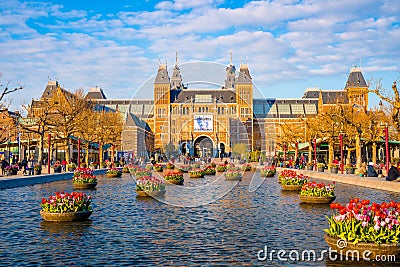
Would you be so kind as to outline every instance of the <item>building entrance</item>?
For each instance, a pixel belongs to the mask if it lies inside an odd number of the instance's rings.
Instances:
[[[194,145],[194,155],[197,157],[213,157],[213,143],[211,139],[209,137],[205,136],[201,136],[196,139]]]

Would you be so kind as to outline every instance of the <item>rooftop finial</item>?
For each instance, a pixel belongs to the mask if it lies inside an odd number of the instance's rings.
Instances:
[[[232,66],[233,65],[232,62],[232,50],[230,50],[230,65]]]
[[[178,64],[178,51],[176,51],[176,67]]]

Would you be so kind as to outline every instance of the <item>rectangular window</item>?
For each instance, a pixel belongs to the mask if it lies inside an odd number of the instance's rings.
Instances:
[[[305,113],[308,114],[317,114],[317,112],[316,105],[314,104],[306,104],[304,105],[305,109]]]
[[[292,110],[292,114],[304,114],[303,104],[292,104],[291,106]]]
[[[277,111],[276,104],[272,104],[274,105],[265,105],[266,112],[267,114],[276,115],[277,113]]]
[[[148,104],[144,105],[144,107],[143,114],[147,116],[148,115],[153,115],[153,110],[154,106],[152,105],[146,105]]]
[[[195,102],[198,103],[210,103],[214,102],[212,100],[212,95],[195,95]]]
[[[141,115],[142,113],[143,105],[134,104],[136,105],[131,105],[130,110],[130,112],[136,115]]]
[[[124,114],[125,113],[126,113],[128,109],[128,105],[123,104],[119,104],[118,107],[118,111]]]
[[[290,105],[288,104],[279,104],[278,106],[278,110],[279,114],[290,114]]]
[[[263,105],[261,104],[254,104],[253,106],[253,110],[254,114],[264,114],[264,112]]]

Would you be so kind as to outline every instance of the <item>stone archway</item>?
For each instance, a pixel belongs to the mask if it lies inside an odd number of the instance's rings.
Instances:
[[[199,157],[213,157],[214,145],[211,139],[207,136],[201,136],[197,138],[194,143],[194,156]]]

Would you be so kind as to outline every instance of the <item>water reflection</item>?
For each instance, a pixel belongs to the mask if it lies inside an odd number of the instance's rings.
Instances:
[[[89,221],[63,224],[44,222],[39,213],[41,197],[47,197],[57,191],[73,191],[71,180],[0,191],[0,202],[3,208],[0,213],[0,266],[24,266],[28,265],[69,266],[73,265],[80,266],[169,266],[173,265],[192,266],[208,266],[212,265],[233,266],[348,266],[347,262],[333,262],[324,260],[320,262],[280,262],[275,256],[273,261],[262,262],[257,259],[257,252],[266,246],[270,249],[299,250],[312,249],[318,253],[329,248],[323,238],[323,229],[327,227],[326,216],[330,214],[329,205],[313,205],[301,203],[296,192],[283,191],[275,178],[264,178],[257,190],[251,192],[252,175],[247,175],[221,198],[210,204],[185,208],[166,204],[149,197],[136,198],[134,179],[125,173],[122,178],[108,178],[100,175],[96,191],[85,191],[93,197],[93,212]],[[381,202],[391,200],[400,201],[400,195],[371,189],[337,184],[337,202],[344,203],[355,196]],[[185,188],[203,183],[218,181],[218,177],[207,177],[203,179],[189,179],[185,176]],[[179,202],[182,196],[174,192],[175,187],[168,186],[165,198]],[[202,197],[202,194],[187,197],[192,201]],[[221,180],[219,186],[224,187],[229,182]],[[206,190],[203,194],[212,194]]]

